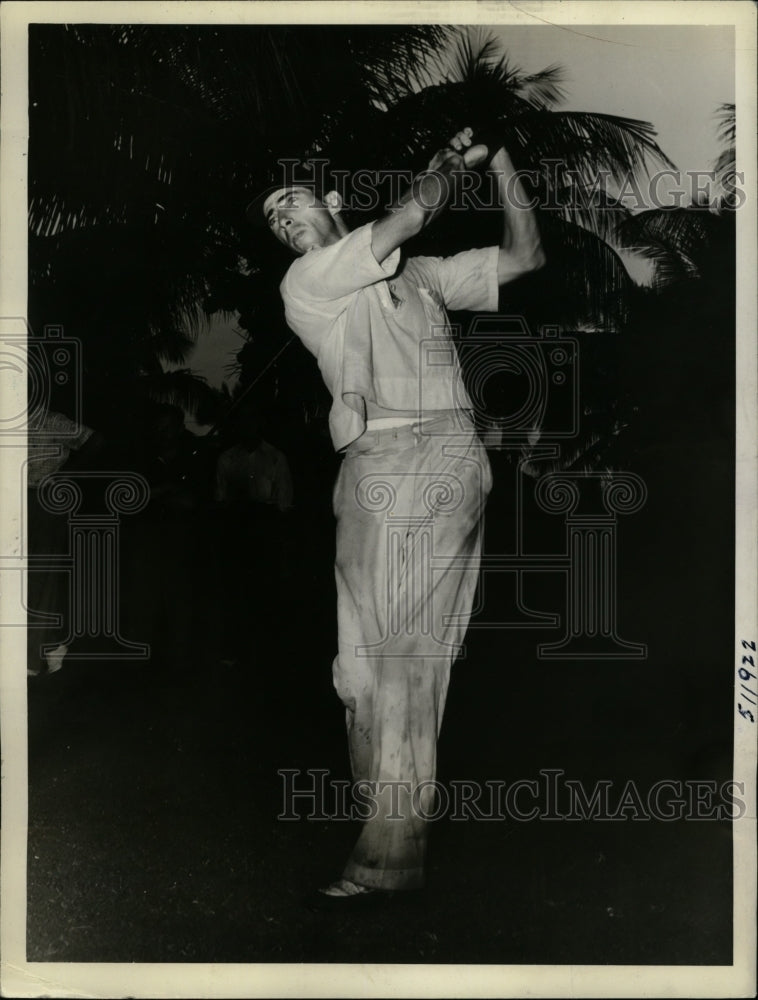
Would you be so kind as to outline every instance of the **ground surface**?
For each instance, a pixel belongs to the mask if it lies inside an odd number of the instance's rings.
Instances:
[[[282,768],[328,768],[334,777],[347,778],[342,710],[331,688],[330,667],[334,646],[333,593],[327,546],[300,559],[278,616],[251,617],[248,661],[230,669],[200,657],[196,668],[171,672],[159,658],[146,665],[70,661],[59,674],[30,681],[29,738],[28,959],[39,962],[342,962],[714,964],[731,963],[731,829],[726,822],[438,821],[431,830],[428,891],[413,905],[348,917],[311,914],[301,903],[306,892],[337,874],[357,832],[352,824],[322,820],[282,822]],[[643,789],[662,779],[725,781],[731,773],[731,666],[730,493],[707,487],[730,479],[714,453],[705,463],[683,454],[673,473],[653,478],[647,508],[620,524],[620,633],[650,647],[645,661],[539,662],[535,643],[558,638],[544,631],[471,630],[465,661],[455,666],[440,745],[439,780],[538,779],[540,769],[553,768],[588,784],[610,778],[617,787],[634,778]],[[491,524],[508,507],[503,485],[490,502]],[[485,591],[488,613],[505,599],[496,580]]]

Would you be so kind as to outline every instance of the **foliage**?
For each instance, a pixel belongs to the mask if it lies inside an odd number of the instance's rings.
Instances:
[[[737,203],[734,184],[736,125],[734,104],[723,104],[717,111],[720,138],[725,145],[718,157],[714,168],[718,179],[717,196],[710,201],[704,196],[687,207],[654,209],[642,212],[623,221],[618,232],[621,245],[636,251],[655,263],[654,286],[660,289],[692,279],[702,279],[708,283],[716,281],[714,291],[726,307],[727,302],[723,297],[723,290],[733,285],[736,211]]]
[[[669,162],[657,145],[651,124],[606,115],[561,111],[563,74],[555,65],[533,74],[523,73],[485,32],[434,26],[194,26],[132,25],[33,25],[30,34],[30,316],[33,328],[56,321],[85,343],[86,376],[107,399],[106,385],[154,395],[208,410],[209,390],[186,369],[162,379],[164,365],[185,366],[192,345],[213,312],[238,313],[250,340],[238,357],[244,387],[288,412],[312,416],[325,413],[324,391],[314,364],[286,329],[276,288],[287,259],[268,236],[249,231],[242,212],[250,196],[277,176],[279,157],[323,157],[344,170],[416,169],[464,123],[507,146],[518,168],[532,170],[549,264],[540,275],[509,288],[508,308],[524,310],[536,330],[543,321],[568,328],[619,329],[627,316],[632,286],[610,242],[627,210],[594,182],[601,167],[617,182]],[[444,215],[410,250],[440,254],[499,239],[499,213],[471,211]],[[214,406],[231,405],[218,395]]]

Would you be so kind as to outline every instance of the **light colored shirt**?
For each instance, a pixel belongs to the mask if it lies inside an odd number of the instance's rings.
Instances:
[[[251,452],[241,445],[234,446],[221,453],[218,462],[216,476],[216,497],[217,501],[258,502],[276,505],[282,511],[293,507],[293,487],[288,463],[283,453],[265,441],[261,441],[257,449]]]
[[[368,417],[388,417],[392,412],[421,416],[434,411],[468,409],[472,406],[462,382],[459,362],[446,309],[496,311],[498,306],[498,247],[468,250],[448,258],[412,257],[401,263],[399,248],[380,265],[371,251],[372,223],[357,229],[330,246],[312,250],[292,263],[280,286],[288,325],[315,357],[333,402],[328,419],[334,449],[341,450],[365,431]]]

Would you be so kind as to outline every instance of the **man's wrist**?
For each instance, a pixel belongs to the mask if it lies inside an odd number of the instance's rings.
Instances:
[[[424,215],[425,221],[429,221],[427,217],[432,216],[443,209],[449,200],[452,189],[452,170],[443,170],[436,168],[426,170],[416,175],[407,196]]]

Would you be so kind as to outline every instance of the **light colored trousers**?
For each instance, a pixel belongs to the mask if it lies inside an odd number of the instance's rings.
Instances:
[[[427,821],[433,810],[437,739],[442,719],[452,662],[460,652],[471,612],[479,572],[484,505],[492,484],[489,460],[466,413],[450,412],[421,425],[365,433],[346,452],[333,493],[337,522],[336,575],[338,602],[338,652],[333,669],[334,687],[345,706],[352,773],[368,818],[342,876],[364,885],[384,889],[410,889],[423,885]]]

